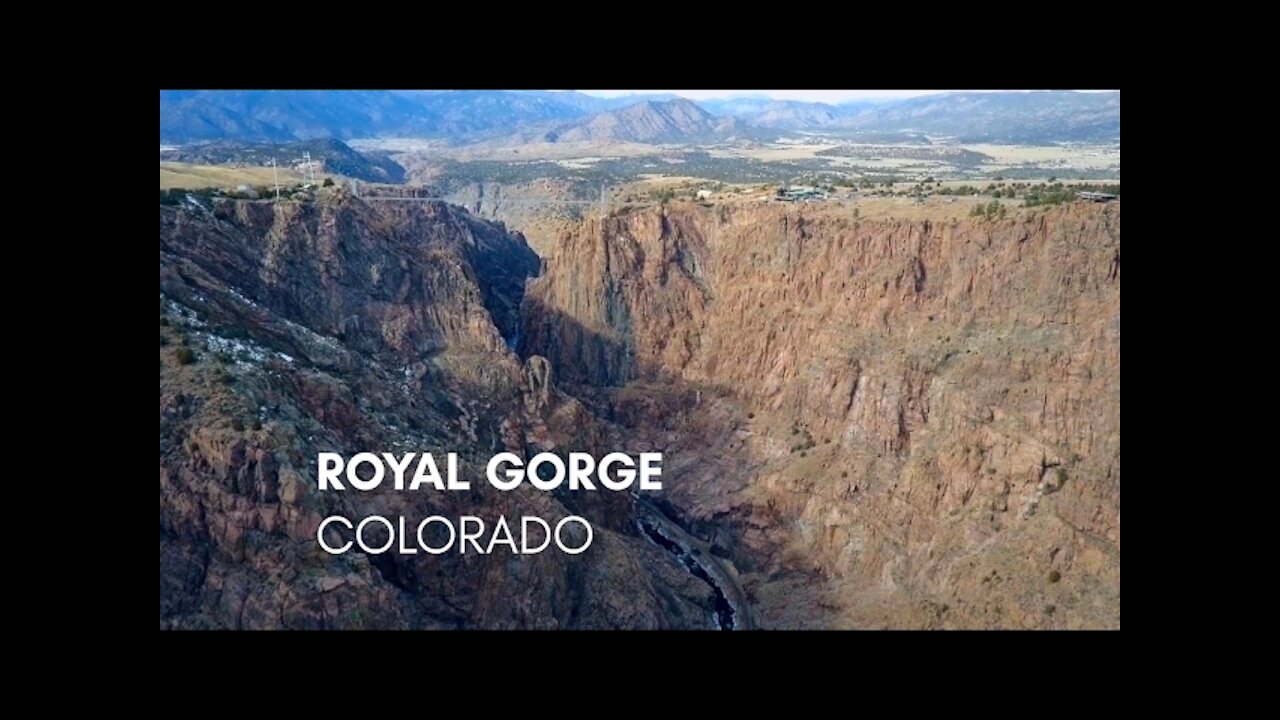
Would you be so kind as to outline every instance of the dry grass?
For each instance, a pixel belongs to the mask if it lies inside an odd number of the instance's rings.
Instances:
[[[1118,145],[1017,146],[984,144],[962,145],[966,149],[982,153],[992,157],[993,162],[987,169],[992,171],[1025,163],[1037,163],[1045,166],[1046,175],[1052,175],[1056,166],[1061,170],[1073,168],[1088,169],[1105,169],[1120,162],[1120,150]]]
[[[350,145],[359,151],[384,150],[395,153],[411,153],[427,158],[446,158],[464,162],[475,161],[525,162],[538,161],[583,160],[657,155],[685,149],[685,146],[671,146],[630,143],[586,142],[564,143],[531,142],[512,145],[506,140],[485,142],[459,147],[432,141],[418,141],[406,139],[372,139],[352,141]]]
[[[160,162],[160,189],[179,188],[191,189],[214,188],[233,188],[241,184],[253,186],[264,186],[273,184],[273,168],[259,166],[241,167],[202,165],[172,162]],[[279,180],[282,185],[290,185],[304,182],[302,176],[290,169],[279,168]],[[322,182],[322,176],[317,174],[317,183]]]
[[[742,148],[736,147],[722,148],[712,152],[712,156],[729,157],[742,157],[767,162],[815,159],[820,151],[839,147],[839,143],[829,142],[814,142],[810,143],[780,144],[776,143],[761,147],[754,147]]]

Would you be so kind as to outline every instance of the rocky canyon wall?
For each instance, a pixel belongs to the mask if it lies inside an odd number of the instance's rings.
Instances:
[[[527,454],[541,442],[589,443],[593,426],[581,404],[558,393],[540,357],[524,363],[507,347],[516,337],[524,285],[540,264],[522,237],[444,204],[370,203],[327,189],[315,203],[196,200],[160,208],[160,620],[161,628],[707,628],[715,608],[712,593],[651,542],[639,537],[625,495],[572,498],[528,490],[500,494],[481,480],[468,492],[320,492],[317,488],[317,452],[459,453],[459,475],[480,480],[488,457],[501,449]],[[491,524],[500,516],[538,515],[553,522],[571,512],[593,523],[595,539],[588,553],[399,555],[323,554],[315,537],[322,517],[406,516],[411,524],[430,515],[477,515]]]
[[[960,219],[948,222],[859,221],[839,208],[687,204],[596,219],[558,238],[543,276],[532,282],[524,300],[520,353],[547,357],[554,376],[620,427],[617,442],[665,449],[670,466],[666,500],[690,529],[714,540],[745,574],[741,580],[765,627],[1119,627],[1120,205],[1076,203],[995,221]]]

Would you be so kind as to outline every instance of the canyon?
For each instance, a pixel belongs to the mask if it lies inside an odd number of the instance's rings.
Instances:
[[[839,207],[687,202],[612,212],[559,226],[534,252],[522,234],[443,203],[372,203],[333,187],[304,203],[218,200],[160,207],[161,373],[161,628],[1119,628],[1120,204],[1077,203],[1016,213],[1005,219],[860,220]],[[482,478],[492,455],[662,453],[661,490],[644,494],[472,486],[452,492],[319,492],[317,454],[366,451],[457,453],[458,476]],[[319,523],[330,516],[583,516],[596,531],[588,552],[476,555],[325,554],[315,543]]]

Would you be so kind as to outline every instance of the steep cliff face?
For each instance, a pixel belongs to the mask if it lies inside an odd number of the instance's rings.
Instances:
[[[526,293],[520,354],[546,356],[554,375],[619,426],[616,442],[667,452],[667,501],[689,528],[715,542],[746,572],[742,582],[763,626],[913,627],[1119,627],[1120,207],[1077,203],[1002,221],[859,222],[837,209],[686,205],[595,220],[560,238],[541,278]]]
[[[560,498],[535,491],[501,494],[476,481],[470,493],[429,492],[320,493],[315,485],[317,452],[459,452],[461,476],[482,479],[487,456],[504,449],[522,452],[593,433],[584,407],[556,390],[546,362],[536,357],[523,364],[507,346],[516,334],[525,281],[539,266],[523,239],[447,205],[371,204],[328,190],[318,202],[305,204],[229,201],[160,208],[160,618],[162,627],[294,628],[581,627],[705,627],[715,604],[710,592],[636,531],[623,498],[566,499],[596,527],[590,553],[533,555],[325,555],[315,542],[319,522],[327,515],[396,517],[538,515],[553,521],[570,513]]]
[[[319,493],[314,457],[321,451],[459,452],[462,474],[477,479],[494,451],[664,452],[664,492],[648,511],[674,517],[732,585],[728,593],[762,627],[1118,627],[1119,616],[1119,205],[1078,204],[995,222],[858,222],[838,208],[682,205],[591,220],[560,236],[536,281],[539,263],[522,238],[450,206],[367,202],[327,190],[315,204],[221,201],[161,208],[160,546],[162,627],[707,627],[715,593],[636,530],[637,510],[624,494],[496,493],[480,481],[471,492]],[[582,555],[325,556],[315,542],[316,525],[327,515],[563,516],[584,514],[597,530],[591,551]]]
[[[419,177],[450,203],[466,208],[473,215],[486,220],[498,222],[509,228],[518,228],[532,249],[541,257],[549,257],[560,234],[574,228],[584,217],[598,211],[594,206],[583,204],[584,196],[569,183],[551,180],[517,183],[451,181],[441,184],[429,173],[420,173]]]
[[[546,355],[563,381],[591,385],[621,385],[632,379],[653,380],[680,376],[693,359],[712,292],[704,265],[710,255],[697,214],[648,212],[588,220],[578,231],[565,234],[547,261],[547,272],[531,286],[521,336],[521,353]]]

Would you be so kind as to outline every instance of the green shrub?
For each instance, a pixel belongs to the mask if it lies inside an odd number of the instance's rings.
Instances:
[[[253,430],[257,431],[262,429],[262,423],[260,419],[255,419],[252,425]]]
[[[1061,579],[1061,573],[1057,570],[1052,570],[1048,576],[1048,581],[1051,583],[1058,583]]]
[[[326,177],[322,183],[322,187],[330,187],[334,186],[334,180],[330,177]]]
[[[675,191],[670,188],[666,188],[659,191],[657,190],[649,192],[652,199],[664,204],[669,202],[675,198]]]
[[[232,419],[231,425],[233,430],[240,432],[244,431],[245,427],[242,419],[238,417]]]
[[[188,347],[179,347],[174,356],[181,365],[189,365],[195,363],[197,359],[195,353]]]

